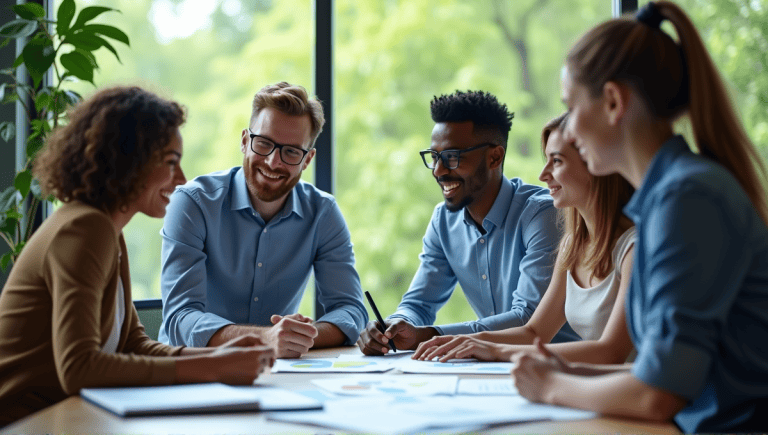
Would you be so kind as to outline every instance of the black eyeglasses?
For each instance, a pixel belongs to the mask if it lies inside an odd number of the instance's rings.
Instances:
[[[455,169],[459,166],[461,154],[465,153],[487,146],[496,146],[496,144],[490,143],[484,143],[462,150],[445,150],[441,152],[437,152],[433,150],[428,150],[420,151],[420,154],[426,167],[433,170],[437,165],[438,160],[442,160],[443,166],[447,169]]]
[[[251,141],[250,146],[252,151],[257,154],[263,156],[269,156],[275,149],[279,149],[279,153],[282,161],[288,165],[299,165],[310,151],[288,145],[278,144],[267,138],[251,132],[250,128],[248,128],[249,134]]]

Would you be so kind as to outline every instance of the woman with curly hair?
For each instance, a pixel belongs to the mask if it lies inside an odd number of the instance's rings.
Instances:
[[[218,348],[169,347],[147,337],[132,303],[128,259],[122,229],[137,212],[161,219],[175,186],[186,182],[180,163],[183,149],[179,128],[186,118],[180,105],[137,87],[118,87],[102,90],[72,110],[69,124],[54,131],[32,169],[45,192],[55,196],[64,204],[37,229],[14,265],[0,297],[0,427],[76,393],[86,387],[153,385],[217,381],[235,384],[249,384],[274,360],[273,352],[254,336],[241,337]]]

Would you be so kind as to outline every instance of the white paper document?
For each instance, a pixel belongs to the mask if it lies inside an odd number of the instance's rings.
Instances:
[[[405,373],[436,374],[472,374],[495,375],[509,375],[513,363],[468,361],[456,362],[423,361],[408,359],[397,360],[395,366]]]
[[[516,396],[520,394],[515,387],[512,379],[508,377],[504,378],[491,379],[477,378],[468,378],[459,380],[456,394],[465,395],[498,395],[507,396],[505,395]]]
[[[354,375],[347,377],[338,377],[310,380],[313,384],[335,394],[344,395],[366,396],[375,395],[407,395],[412,396],[435,395],[454,395],[457,389],[458,376],[429,376],[407,375]]]
[[[311,358],[289,359],[277,359],[272,368],[272,373],[296,372],[307,373],[339,372],[344,373],[367,373],[384,372],[389,370],[393,367],[391,362],[360,356],[362,357],[336,358]]]
[[[267,418],[277,421],[310,424],[323,427],[356,432],[389,434],[410,433],[430,430],[447,431],[479,429],[489,425],[527,421],[550,420],[573,420],[595,418],[595,413],[530,403],[522,397],[498,396],[479,397],[474,396],[378,396],[330,401],[326,402],[324,411],[302,411],[290,413],[270,414]]]

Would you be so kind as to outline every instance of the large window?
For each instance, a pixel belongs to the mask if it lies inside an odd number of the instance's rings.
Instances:
[[[538,140],[543,123],[561,113],[559,74],[565,52],[582,32],[611,16],[611,2],[600,0],[382,0],[378,1],[334,0],[334,97],[336,196],[350,228],[363,287],[373,293],[383,313],[393,312],[417,268],[422,238],[433,209],[442,198],[430,172],[423,167],[417,152],[429,147],[432,124],[428,105],[433,96],[460,90],[479,89],[490,91],[515,112],[504,173],[535,184],[543,163]],[[120,9],[122,14],[104,14],[102,20],[126,30],[131,39],[131,48],[118,47],[122,65],[105,52],[95,79],[99,87],[115,83],[139,83],[183,103],[189,110],[189,120],[182,130],[185,146],[184,169],[188,178],[241,164],[238,135],[249,119],[252,94],[265,84],[283,80],[301,84],[312,91],[314,36],[312,0],[77,0],[80,6],[95,3]],[[751,138],[763,149],[768,148],[768,135],[767,12],[763,2],[755,0],[681,0],[681,4],[692,14],[723,74],[730,80]],[[129,247],[135,299],[160,297],[160,220],[137,216],[124,231]],[[459,289],[438,316],[439,324],[476,318]],[[301,312],[312,315],[312,291],[307,292]],[[94,91],[90,84],[78,86],[85,96]],[[312,167],[303,178],[312,181]]]

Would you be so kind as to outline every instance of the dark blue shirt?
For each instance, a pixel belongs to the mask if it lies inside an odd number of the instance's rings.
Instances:
[[[627,299],[627,319],[631,336],[638,353],[632,372],[640,381],[688,399],[686,406],[674,419],[684,432],[751,430],[767,430],[765,400],[768,395],[768,228],[743,190],[731,173],[716,162],[691,152],[683,137],[676,136],[665,143],[651,163],[642,185],[624,210],[637,225],[634,269]]]

